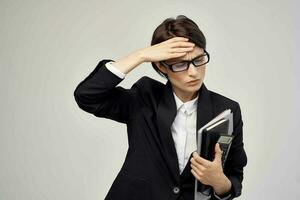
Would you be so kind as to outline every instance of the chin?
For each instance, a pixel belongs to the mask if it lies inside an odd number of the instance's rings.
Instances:
[[[196,92],[200,89],[202,84],[198,84],[198,85],[186,87],[185,90],[187,92],[191,93]]]

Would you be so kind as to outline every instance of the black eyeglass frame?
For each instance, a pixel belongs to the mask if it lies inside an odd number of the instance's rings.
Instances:
[[[176,63],[170,64],[168,64],[164,61],[159,61],[161,64],[168,68],[173,72],[180,72],[185,71],[189,69],[190,63],[192,63],[195,67],[199,67],[204,65],[208,63],[210,59],[210,55],[204,48],[204,54],[198,56],[190,61],[181,61]],[[179,63],[187,63],[188,65],[188,67],[186,69],[178,71],[174,71],[172,65],[177,64]],[[207,56],[208,58],[207,57],[207,62],[204,63],[200,65],[195,65],[194,60],[201,58],[199,57],[204,57],[202,56]]]

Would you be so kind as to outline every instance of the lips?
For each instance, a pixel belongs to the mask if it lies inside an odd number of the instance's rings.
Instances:
[[[193,80],[186,83],[196,83],[200,80],[198,78],[197,80]]]

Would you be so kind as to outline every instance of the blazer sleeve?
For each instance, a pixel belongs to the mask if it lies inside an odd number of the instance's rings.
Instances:
[[[231,194],[231,198],[229,199],[232,199],[241,195],[242,190],[243,172],[243,168],[246,166],[247,162],[247,157],[244,149],[243,136],[243,122],[242,118],[241,111],[239,104],[237,102],[236,110],[232,113],[234,114],[233,121],[234,121],[233,134],[235,136],[232,143],[225,166],[224,171],[225,175],[228,177],[232,184],[232,187],[230,192]]]
[[[75,101],[81,109],[96,116],[111,119],[123,123],[127,123],[132,116],[137,106],[137,101],[136,99],[137,95],[136,84],[130,89],[124,89],[123,87],[117,86],[123,79],[119,77],[115,74],[106,68],[105,63],[114,60],[106,59],[102,59],[96,67],[84,80],[79,83],[74,92]]]

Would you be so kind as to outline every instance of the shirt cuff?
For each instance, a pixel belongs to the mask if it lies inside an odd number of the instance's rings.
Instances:
[[[118,69],[114,66],[112,65],[113,61],[109,61],[111,62],[108,62],[105,64],[106,68],[116,75],[122,79],[124,79],[126,75],[127,74],[125,74]]]
[[[220,200],[226,200],[230,198],[231,196],[231,194],[226,195],[228,196],[222,197],[222,198],[218,196],[215,192],[215,190],[213,193],[216,198]]]

